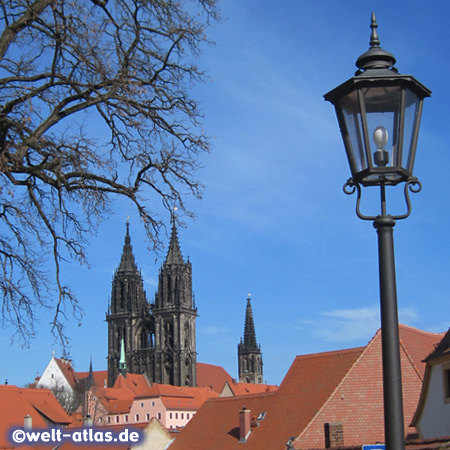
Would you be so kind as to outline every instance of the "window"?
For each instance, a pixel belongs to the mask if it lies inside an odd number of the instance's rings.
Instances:
[[[150,419],[150,414],[147,413],[146,416],[146,421],[149,421]]]
[[[128,422],[128,415],[125,415],[125,422]]]
[[[187,420],[191,419],[190,418],[190,413],[187,413]]]
[[[136,414],[135,419],[136,422],[139,422],[139,414]]]
[[[443,383],[444,404],[445,403],[450,403],[450,363],[447,363],[442,365]]]
[[[144,407],[144,402],[141,402],[140,406],[141,404],[141,407]]]
[[[116,423],[119,423],[120,419],[118,415],[116,417]]]
[[[52,380],[53,379],[55,378],[54,373],[51,374],[51,375]]]
[[[175,414],[175,419],[178,419],[178,413]]]
[[[160,421],[162,416],[160,412],[157,413],[157,417]]]
[[[155,406],[155,402],[153,401],[152,400],[151,406],[154,407]]]
[[[111,418],[109,415],[107,418],[107,423],[110,424],[111,422]]]
[[[169,416],[171,420],[173,417],[172,411]]]
[[[184,420],[184,413],[181,413],[181,419]]]

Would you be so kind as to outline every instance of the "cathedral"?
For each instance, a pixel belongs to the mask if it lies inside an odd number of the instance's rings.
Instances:
[[[165,259],[159,273],[158,288],[152,303],[147,300],[141,273],[136,264],[132,248],[128,222],[120,263],[113,276],[111,296],[106,317],[108,328],[108,386],[111,387],[120,373],[145,374],[150,382],[180,386],[197,386],[197,362],[195,324],[197,312],[192,292],[192,266],[188,259],[185,263],[180,248],[176,225],[173,219],[169,248]],[[263,383],[261,347],[257,345],[250,299],[248,299],[245,319],[244,338],[238,346],[239,381],[249,383]]]

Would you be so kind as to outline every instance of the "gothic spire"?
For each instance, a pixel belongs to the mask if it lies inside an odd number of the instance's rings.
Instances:
[[[126,232],[121,261],[119,266],[118,271],[137,271],[137,267],[135,261],[132,249],[130,236],[129,231],[129,223],[127,220],[126,227]]]
[[[172,219],[172,227],[170,243],[168,252],[166,257],[165,264],[184,264],[184,262],[179,243],[178,238],[177,230],[175,222],[175,216]]]
[[[257,348],[255,329],[253,315],[250,297],[247,297],[247,302],[245,322],[244,335],[244,346],[248,348]]]
[[[124,377],[125,375],[127,370],[125,352],[125,347],[123,338],[122,337],[121,342],[120,356],[119,365],[119,373],[121,373]]]

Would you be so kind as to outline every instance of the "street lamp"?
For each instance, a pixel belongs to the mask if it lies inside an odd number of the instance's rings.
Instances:
[[[378,235],[383,372],[385,430],[386,450],[401,450],[405,448],[398,320],[393,235],[394,220],[405,219],[411,212],[409,192],[418,192],[422,189],[419,180],[412,175],[421,117],[423,100],[432,93],[412,76],[399,74],[394,65],[396,61],[393,55],[380,48],[375,16],[372,12],[370,49],[359,57],[356,63],[358,70],[353,77],[328,93],[323,97],[334,104],[349,163],[352,176],[344,185],[344,193],[351,194],[357,191],[356,213],[359,218],[372,221]],[[381,197],[381,214],[374,216],[363,215],[360,210],[361,186],[379,186]],[[394,186],[404,182],[404,193],[407,209],[405,213],[398,215],[387,214],[386,199],[386,186]]]

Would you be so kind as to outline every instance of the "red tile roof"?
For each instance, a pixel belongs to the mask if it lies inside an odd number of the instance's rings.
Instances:
[[[135,394],[133,390],[129,388],[98,388],[95,390],[95,394],[105,409],[108,414],[116,414],[127,413],[129,412],[135,397]]]
[[[399,327],[400,341],[403,348],[407,353],[410,358],[412,363],[417,370],[423,381],[426,364],[425,359],[435,348],[444,335],[443,333],[434,333],[428,332],[415,328],[401,324]]]
[[[245,445],[247,450],[274,449],[284,449],[290,436],[295,436],[307,424],[337,386],[362,352],[363,348],[342,351],[301,356],[297,357],[280,386],[278,391],[239,397],[230,397],[207,401],[188,424],[171,446],[171,450],[202,450],[206,448],[225,450],[244,448],[239,442],[239,411],[244,406],[251,411],[252,418],[256,419],[261,412],[266,412],[265,418],[254,428]],[[330,363],[334,370],[329,370]],[[308,402],[303,401],[307,398]]]
[[[153,383],[152,387],[135,398],[160,398],[167,409],[172,410],[188,410],[197,411],[204,403],[209,398],[218,398],[218,393],[208,388],[204,388],[182,387]]]
[[[239,443],[239,412],[244,406],[251,411],[252,418],[256,419],[259,414],[268,411],[274,399],[275,393],[271,393],[257,394],[245,397],[229,397],[212,399],[208,400],[185,427],[171,445],[169,450],[202,450],[209,449],[213,450],[244,449],[267,449],[264,445],[257,447],[250,445],[250,443],[260,430],[259,428],[253,428],[253,431],[245,445]],[[285,446],[279,446],[279,448],[284,450]],[[260,423],[263,426],[265,420]],[[282,443],[285,444],[286,440]]]
[[[106,370],[100,370],[98,371],[93,371],[94,383],[96,387],[107,387],[108,371]],[[89,372],[76,372],[78,379],[81,380],[89,377]]]
[[[228,374],[224,368],[219,366],[203,363],[197,363],[197,387],[209,387],[220,394],[226,381],[230,383],[232,382],[232,377]]]
[[[134,374],[128,373],[125,378],[123,375],[119,374],[114,384],[113,388],[124,388],[131,389],[136,395],[140,395],[145,392],[151,387],[147,380],[145,376],[141,374]]]
[[[252,450],[272,450],[284,449],[290,437],[298,437],[294,442],[295,448],[325,448],[324,423],[339,422],[343,423],[345,445],[359,445],[368,442],[383,440],[383,416],[381,352],[381,335],[379,330],[369,344],[365,347],[300,356],[296,357],[277,392],[239,397],[231,397],[208,400],[171,445],[170,450],[202,450],[206,448],[221,450],[243,449]],[[420,390],[424,359],[443,335],[430,333],[401,325],[400,329],[403,387],[404,385],[405,421],[413,414]],[[265,410],[266,416],[252,431],[245,445],[238,443],[239,410],[245,405],[255,417]]]
[[[77,374],[73,368],[70,361],[66,359],[60,359],[55,357],[54,359],[60,368],[61,371],[65,377],[72,388],[76,387],[75,386],[79,381]]]
[[[11,427],[16,426],[24,427],[24,417],[29,414],[32,418],[32,424],[33,428],[47,428],[48,424],[68,425],[71,421],[52,393],[46,389],[37,389],[19,388],[13,385],[0,385],[0,448],[13,448],[7,438],[7,433]]]
[[[275,391],[279,388],[275,385],[260,384],[246,383],[238,383],[233,380],[232,383],[228,383],[225,385],[229,387],[234,396],[238,396],[254,394]]]

